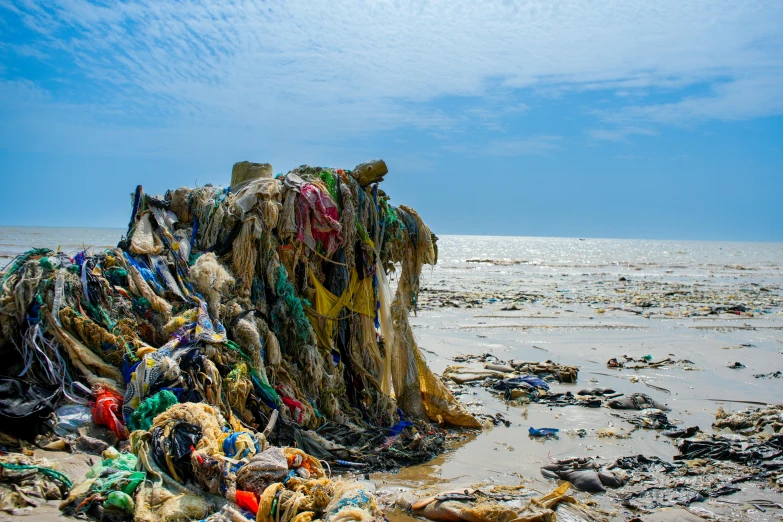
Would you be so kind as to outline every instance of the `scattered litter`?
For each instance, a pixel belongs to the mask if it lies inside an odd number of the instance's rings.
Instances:
[[[667,430],[676,428],[676,426],[670,422],[666,414],[658,408],[648,408],[640,411],[638,414],[629,416],[621,416],[624,420],[640,428],[659,430]]]
[[[608,388],[587,388],[581,390],[577,392],[578,395],[587,396],[600,396],[611,395],[616,393],[614,389]]]
[[[634,358],[627,355],[613,358],[607,361],[607,368],[630,369],[635,369],[660,368],[668,366],[680,366],[686,369],[693,369],[694,362],[684,359],[680,360],[676,360],[669,357],[656,361],[652,361],[652,355],[647,355],[643,357]]]
[[[529,436],[539,438],[543,438],[556,437],[560,430],[555,428],[542,428],[538,429],[531,427],[529,429]]]
[[[641,393],[634,393],[630,395],[613,399],[607,402],[607,406],[613,409],[642,410],[650,408],[654,408],[663,411],[667,411],[671,410],[667,406],[657,402],[648,395]]]
[[[669,463],[655,456],[649,457],[642,455],[636,455],[634,456],[622,457],[615,460],[608,468],[611,469],[621,469],[631,471],[654,472],[652,471],[670,473],[682,466]]]
[[[516,389],[531,390],[539,388],[545,390],[549,390],[550,388],[546,382],[537,377],[530,375],[524,375],[522,376],[516,376],[497,381],[492,386],[493,390],[507,392]]]
[[[719,429],[730,429],[731,431],[745,435],[749,435],[762,432],[765,428],[770,429],[772,433],[780,433],[783,428],[783,405],[776,406],[768,406],[761,408],[751,408],[733,413],[727,413],[720,407],[715,416],[716,420],[712,427]]]
[[[616,427],[605,427],[607,428],[602,428],[597,431],[597,436],[600,438],[608,438],[625,439],[630,438],[632,432],[623,429],[619,429]]]
[[[759,466],[773,470],[777,470],[777,474],[781,474],[783,469],[783,435],[775,435],[765,440],[755,441],[718,436],[702,439],[683,439],[678,446],[679,455],[675,455],[674,460],[710,459],[734,461],[749,466]]]
[[[603,469],[601,465],[592,459],[582,457],[559,460],[554,460],[552,464],[543,466],[540,471],[544,477],[569,481],[576,490],[592,493],[605,492],[607,487],[612,488],[621,487],[625,482],[625,477],[612,471]]]
[[[23,514],[26,508],[35,507],[48,500],[57,500],[65,498],[72,486],[71,480],[64,474],[51,467],[47,461],[37,459],[20,454],[14,453],[0,456],[0,510],[12,515]]]
[[[779,378],[783,378],[783,372],[779,371],[774,371],[776,372],[772,372],[765,374],[754,374],[754,378],[768,379]]]
[[[550,377],[558,382],[565,383],[576,383],[578,375],[578,367],[558,364],[550,360],[543,362],[511,361],[511,365],[517,372],[535,375],[543,379]]]
[[[647,512],[654,512],[662,508],[677,506],[687,506],[695,502],[702,502],[706,499],[701,493],[686,486],[676,486],[674,487],[651,487],[639,492],[627,495],[622,501],[622,504],[630,508]]]
[[[689,438],[694,436],[701,431],[698,426],[692,426],[687,428],[681,429],[676,428],[665,431],[661,433],[663,435],[667,437],[676,439],[683,438]]]

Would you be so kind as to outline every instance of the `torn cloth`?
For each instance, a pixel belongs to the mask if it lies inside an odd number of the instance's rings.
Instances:
[[[326,250],[327,254],[331,256],[339,247],[342,243],[341,230],[338,207],[327,191],[311,183],[305,183],[300,186],[300,193],[297,203],[297,213],[298,239],[306,244],[313,250],[316,250],[317,242],[321,242]]]

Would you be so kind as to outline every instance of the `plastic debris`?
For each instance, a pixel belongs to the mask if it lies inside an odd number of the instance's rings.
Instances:
[[[92,412],[90,408],[82,405],[67,405],[59,407],[55,412],[55,423],[53,429],[56,434],[63,436],[76,433],[78,428],[92,421]]]
[[[538,429],[531,427],[529,429],[529,435],[532,437],[556,437],[560,430],[555,428],[542,428]]]
[[[607,487],[616,488],[622,486],[625,482],[625,477],[612,471],[605,469],[597,462],[589,458],[572,458],[553,461],[553,464],[543,466],[540,471],[544,477],[565,480],[571,483],[575,489],[592,493],[605,492]]]

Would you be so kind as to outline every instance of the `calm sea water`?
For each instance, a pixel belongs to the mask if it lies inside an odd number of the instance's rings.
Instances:
[[[439,265],[433,269],[425,270],[424,278],[430,280],[455,274],[468,279],[493,277],[554,274],[563,272],[588,274],[598,272],[609,273],[632,270],[643,271],[646,276],[663,274],[696,277],[713,275],[752,274],[755,279],[780,278],[783,264],[783,243],[756,243],[613,239],[593,239],[526,237],[460,236],[441,236],[439,242]],[[46,247],[72,254],[86,248],[97,250],[115,246],[124,233],[124,229],[98,228],[0,227],[0,259],[7,260],[34,247]]]
[[[601,284],[624,277],[637,281],[672,282],[687,284],[697,283],[724,287],[754,283],[780,286],[783,282],[783,243],[754,243],[658,240],[520,237],[464,236],[442,236],[439,241],[439,263],[434,267],[424,267],[421,284],[431,289],[502,292],[512,286],[535,290],[547,285],[568,285]]]
[[[116,246],[124,233],[125,229],[103,228],[77,228],[55,227],[0,227],[0,259],[7,260],[33,248],[43,247],[58,250],[71,254],[84,249],[100,250],[111,247]]]

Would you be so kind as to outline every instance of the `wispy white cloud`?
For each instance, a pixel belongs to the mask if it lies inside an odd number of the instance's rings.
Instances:
[[[412,126],[439,132],[460,125],[459,117],[425,103],[445,96],[497,96],[524,87],[551,94],[582,90],[636,93],[720,82],[709,96],[686,98],[666,104],[635,104],[623,110],[602,114],[606,128],[589,132],[593,139],[619,141],[652,126],[689,120],[746,118],[782,113],[783,33],[779,29],[783,3],[774,0],[749,2],[615,0],[593,4],[576,0],[491,3],[482,1],[380,2],[291,1],[272,5],[243,0],[193,0],[186,3],[157,0],[99,4],[83,0],[1,0],[0,10],[17,17],[36,36],[22,46],[7,46],[0,52],[43,61],[54,55],[70,60],[61,75],[77,74],[90,78],[91,90],[79,84],[58,90],[46,103],[89,106],[97,119],[103,114],[116,121],[118,113],[134,121],[144,118],[172,124],[241,128],[273,136],[287,135],[305,139],[332,139],[342,135]],[[477,124],[501,133],[506,128],[498,117],[504,107],[490,104],[465,115]],[[494,150],[550,150],[554,143],[540,138],[499,141]],[[511,110],[521,115],[528,107],[518,103]]]
[[[667,124],[687,124],[709,120],[742,120],[773,115],[783,114],[783,74],[773,72],[765,75],[754,75],[730,81],[718,83],[713,86],[710,93],[705,95],[686,97],[676,102],[660,104],[636,105],[626,107],[621,110],[604,114],[607,121],[623,124],[629,122],[647,122]]]

